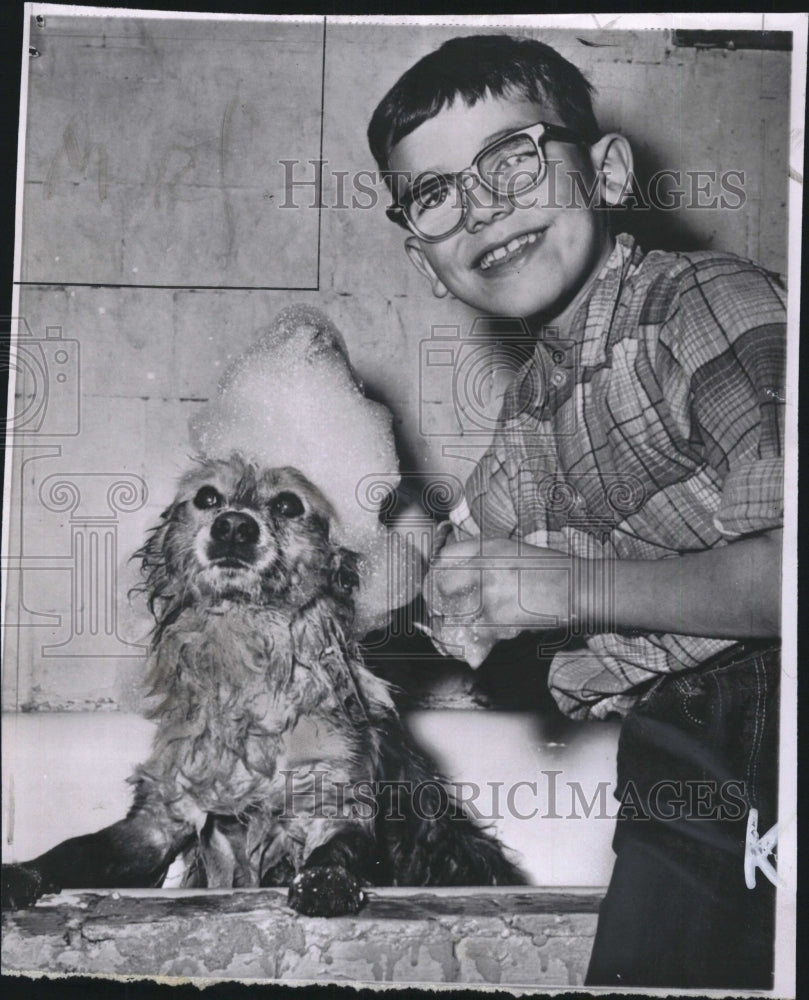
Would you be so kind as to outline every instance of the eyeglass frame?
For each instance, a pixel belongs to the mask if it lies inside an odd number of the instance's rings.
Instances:
[[[547,161],[541,141],[547,139],[584,145],[585,140],[579,133],[558,124],[541,121],[531,125],[519,128],[491,142],[478,152],[470,165],[462,171],[443,174],[437,171],[426,171],[419,175],[406,193],[404,199],[386,209],[388,219],[403,228],[408,229],[421,240],[430,243],[438,243],[456,234],[465,225],[469,207],[467,187],[463,182],[465,176],[475,176],[489,192],[495,195],[501,194],[484,179],[478,165],[485,155],[501,144],[524,133],[533,141],[542,166],[535,181],[511,194],[519,194],[538,186],[544,177],[547,167]],[[411,195],[420,179],[432,176],[452,184],[460,194],[462,209],[459,221],[452,229],[440,236],[429,236],[421,232],[408,216],[407,207],[414,200]],[[537,135],[531,134],[541,127],[542,131]]]

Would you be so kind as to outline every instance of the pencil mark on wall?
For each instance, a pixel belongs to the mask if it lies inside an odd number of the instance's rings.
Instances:
[[[109,161],[107,149],[104,144],[80,141],[74,121],[72,121],[64,128],[60,145],[51,160],[46,175],[44,187],[44,199],[52,198],[54,186],[60,176],[63,160],[74,174],[85,174],[94,159],[96,166],[98,198],[102,204],[106,200],[108,191]]]
[[[219,177],[222,197],[225,227],[225,247],[223,253],[222,265],[226,270],[233,260],[236,241],[236,229],[231,191],[228,182],[228,170],[233,149],[234,118],[239,111],[248,118],[250,125],[254,124],[254,115],[249,105],[241,102],[236,94],[227,104],[222,119],[219,138]]]
[[[190,145],[171,144],[161,158],[157,168],[156,177],[154,183],[154,206],[157,210],[162,207],[161,192],[166,191],[170,200],[176,200],[176,189],[183,179],[197,166],[199,150],[209,143],[209,138],[198,143]]]

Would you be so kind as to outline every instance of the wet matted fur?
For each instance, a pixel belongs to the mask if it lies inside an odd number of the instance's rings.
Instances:
[[[358,585],[357,556],[330,541],[331,508],[323,495],[295,469],[260,469],[235,456],[227,461],[200,461],[180,482],[178,495],[140,551],[145,592],[156,621],[147,681],[157,728],[150,757],[133,774],[134,802],[126,818],[93,834],[67,840],[32,861],[3,867],[3,906],[27,906],[43,893],[63,888],[158,887],[176,856],[186,856],[185,885],[215,887],[289,885],[289,904],[306,914],[333,915],[356,911],[363,901],[362,885],[453,885],[520,884],[524,879],[495,839],[471,821],[401,727],[388,685],[367,669],[351,636],[354,590]]]

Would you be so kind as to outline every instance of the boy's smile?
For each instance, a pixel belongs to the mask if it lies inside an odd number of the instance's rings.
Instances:
[[[541,238],[545,230],[532,231],[515,237],[505,245],[500,244],[495,248],[486,250],[475,260],[475,265],[482,270],[487,270],[492,267],[498,268],[506,266],[522,255],[527,249],[535,244],[537,240]]]
[[[605,212],[586,204],[596,176],[592,155],[605,140],[591,148],[548,138],[544,147],[549,169],[538,185],[510,199],[492,194],[472,177],[467,192],[467,212],[462,229],[442,241],[431,243],[412,235],[405,245],[415,266],[427,277],[438,297],[449,293],[482,312],[565,323],[613,249]],[[445,174],[466,170],[483,147],[497,138],[542,120],[563,125],[554,109],[523,98],[489,97],[470,107],[459,99],[400,140],[391,152],[389,168],[409,174],[411,180],[426,172]],[[601,205],[601,197],[589,200]]]

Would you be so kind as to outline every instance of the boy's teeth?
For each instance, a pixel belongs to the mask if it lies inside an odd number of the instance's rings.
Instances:
[[[493,263],[504,258],[509,254],[515,252],[527,244],[535,243],[537,237],[537,233],[531,233],[522,236],[516,237],[506,244],[498,247],[486,253],[480,262],[479,267],[486,270]]]

